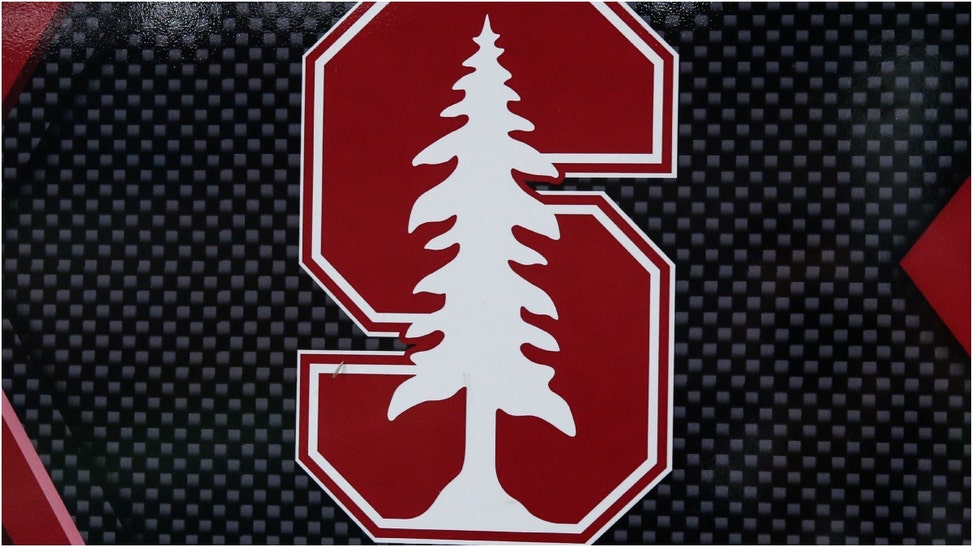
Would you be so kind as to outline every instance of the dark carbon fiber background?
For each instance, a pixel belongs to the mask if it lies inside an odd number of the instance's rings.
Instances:
[[[602,537],[604,543],[970,542],[970,359],[897,264],[970,172],[969,5],[911,4],[712,5],[636,5],[635,8],[680,54],[679,179],[640,181],[568,181],[568,187],[605,190],[677,264],[674,472]],[[350,7],[346,4],[147,5],[75,4],[3,127],[3,385],[88,543],[357,543],[368,539],[294,463],[295,352],[299,349],[391,349],[391,342],[367,340],[298,266],[300,56]]]

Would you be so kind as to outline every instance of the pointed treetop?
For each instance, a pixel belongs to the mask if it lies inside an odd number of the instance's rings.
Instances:
[[[481,47],[493,45],[499,36],[492,30],[488,14],[487,14],[484,20],[484,24],[481,33],[473,40]]]

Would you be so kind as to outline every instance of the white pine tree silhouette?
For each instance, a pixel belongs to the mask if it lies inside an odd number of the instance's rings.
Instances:
[[[523,320],[520,309],[557,319],[557,310],[550,296],[512,270],[511,261],[522,265],[547,264],[544,256],[514,238],[515,225],[556,240],[560,235],[556,215],[519,185],[512,172],[555,178],[559,171],[534,148],[510,136],[511,131],[533,131],[534,124],[508,110],[508,103],[521,99],[506,83],[512,75],[497,60],[502,53],[487,16],[480,35],[473,39],[480,49],[462,64],[474,70],[457,81],[453,89],[465,91],[465,98],[443,110],[441,117],[467,116],[467,123],[428,146],[414,158],[413,165],[445,163],[457,157],[457,168],[443,181],[419,197],[413,205],[409,222],[409,232],[424,224],[456,219],[449,229],[427,242],[426,249],[442,250],[458,244],[460,250],[453,260],[420,281],[413,291],[446,295],[443,307],[414,321],[405,335],[412,339],[440,331],[445,336],[436,346],[413,355],[418,372],[398,387],[389,403],[388,416],[392,420],[411,407],[424,402],[446,399],[466,387],[466,427],[465,456],[461,472],[442,492],[427,512],[417,518],[425,523],[477,529],[530,529],[549,524],[533,516],[501,487],[495,469],[496,418],[498,409],[515,416],[533,416],[543,419],[571,437],[576,431],[570,406],[548,386],[554,374],[553,368],[530,360],[522,354],[521,345],[528,344],[544,350],[559,351],[558,343],[548,332]]]

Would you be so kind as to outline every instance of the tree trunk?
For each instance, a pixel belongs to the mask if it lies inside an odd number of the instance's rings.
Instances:
[[[460,476],[465,474],[484,485],[494,484],[501,489],[496,470],[496,419],[497,409],[487,401],[482,396],[476,389],[466,386],[465,447],[464,461]]]
[[[447,526],[451,529],[507,531],[556,531],[557,525],[535,517],[522,504],[507,493],[499,481],[496,468],[496,406],[476,391],[467,378],[466,397],[466,422],[464,462],[460,473],[444,488],[428,510],[413,520],[427,526]]]

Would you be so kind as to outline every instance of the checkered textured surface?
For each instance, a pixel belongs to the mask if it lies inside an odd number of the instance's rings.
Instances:
[[[969,7],[936,4],[634,5],[634,9],[680,53],[679,178],[644,181],[567,180],[568,188],[605,190],[677,264],[674,471],[601,538],[603,543],[968,543],[970,535],[970,360],[897,264],[969,173]],[[149,5],[74,4],[3,128],[3,386],[88,543],[357,543],[369,540],[294,462],[295,355],[298,349],[394,349],[394,341],[367,340],[298,266],[300,56],[350,7],[344,4]]]

